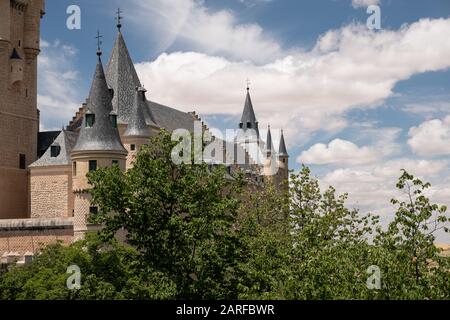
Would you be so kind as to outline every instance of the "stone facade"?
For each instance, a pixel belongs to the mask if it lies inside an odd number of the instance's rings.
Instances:
[[[74,196],[72,190],[72,168],[69,166],[62,166],[49,169],[36,168],[31,170],[31,218],[37,219],[42,218],[65,218],[74,216],[73,215],[74,204],[73,206]]]
[[[30,206],[27,166],[37,159],[37,138],[39,127],[37,104],[37,56],[39,52],[40,26],[40,19],[44,12],[44,0],[37,0],[20,3],[13,0],[2,0],[0,6],[0,144],[0,219],[11,218],[25,218],[29,216]]]

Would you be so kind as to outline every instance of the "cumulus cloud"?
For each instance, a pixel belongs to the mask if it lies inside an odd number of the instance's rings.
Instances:
[[[380,4],[381,1],[379,0],[352,0],[352,5],[354,8],[367,7],[371,5],[376,5]]]
[[[449,163],[443,160],[416,160],[404,158],[400,158],[382,163],[378,163],[374,165],[343,168],[336,169],[329,172],[321,179],[321,183],[322,187],[333,186],[340,192],[349,192],[349,204],[365,211],[372,211],[376,210],[389,212],[386,208],[390,207],[389,202],[391,198],[403,195],[395,189],[397,180],[403,169],[423,179],[434,181],[443,173],[447,172]],[[450,196],[450,192],[448,192],[445,199],[442,195],[438,197],[433,197],[433,200],[438,201],[448,202],[448,196]],[[430,191],[432,195],[436,193],[436,188],[439,189],[439,183]]]
[[[415,153],[422,156],[427,156],[450,155],[450,116],[448,116],[443,119],[435,119],[424,122],[417,127],[410,128],[408,144]]]
[[[406,25],[397,30],[370,31],[365,26],[352,24],[337,30],[330,31],[319,38],[313,49],[307,52],[287,53],[284,57],[262,64],[246,59],[234,60],[216,55],[194,52],[185,52],[163,53],[155,61],[136,64],[141,79],[150,87],[150,98],[188,111],[196,110],[203,114],[220,114],[238,115],[242,111],[245,79],[250,78],[252,83],[252,94],[256,111],[260,122],[270,121],[273,126],[284,127],[291,142],[298,143],[298,138],[320,130],[337,132],[349,125],[344,115],[351,110],[376,107],[393,94],[393,88],[399,81],[407,79],[415,74],[445,69],[450,66],[450,43],[444,38],[450,31],[450,19],[423,19],[410,25]],[[222,41],[222,37],[216,37],[218,42]]]
[[[309,149],[303,152],[298,158],[298,162],[306,164],[347,164],[354,165],[370,163],[379,159],[379,155],[375,149],[367,146],[359,147],[352,142],[340,139],[335,139],[328,144],[328,145],[320,143],[316,144]]]
[[[38,107],[41,112],[41,131],[54,130],[60,130],[63,125],[67,125],[74,113],[78,108],[81,101],[78,92],[78,85],[79,75],[73,66],[72,62],[78,52],[74,47],[64,44],[57,40],[51,43],[42,39],[41,44],[42,51],[38,58],[38,95],[37,99]]]
[[[281,52],[281,47],[275,39],[263,31],[262,27],[257,24],[239,24],[233,12],[228,10],[221,10],[212,12],[204,6],[203,1],[187,0],[160,0],[150,1],[132,0],[133,4],[129,7],[133,10],[134,21],[142,28],[142,23],[147,23],[146,32],[154,32],[163,42],[159,44],[162,50],[167,49],[177,41],[196,50],[214,55],[219,54],[235,59],[251,59],[258,62],[262,62],[279,56]],[[245,3],[256,3],[253,1]]]

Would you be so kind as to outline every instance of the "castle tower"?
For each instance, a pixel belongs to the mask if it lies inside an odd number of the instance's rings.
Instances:
[[[260,148],[264,148],[264,144],[261,140],[260,137],[258,121],[256,119],[252,101],[250,94],[250,90],[247,85],[247,91],[245,103],[243,112],[239,126],[239,130],[236,139],[236,143],[242,146],[256,162],[261,164],[265,160],[261,152]]]
[[[121,31],[122,24],[117,24],[118,32],[106,70],[106,75],[108,86],[114,90],[114,96],[112,102],[113,110],[117,113],[118,119],[118,125],[121,136],[122,136],[127,126],[133,105],[136,87],[142,87],[128,50]]]
[[[266,182],[267,181],[271,181],[275,182],[273,178],[277,173],[277,169],[276,154],[273,146],[270,125],[268,127],[266,142],[266,148],[264,152],[265,159],[264,164],[264,168],[263,168]]]
[[[283,129],[281,133],[278,156],[278,171],[277,175],[278,185],[282,185],[282,187],[287,188],[288,188],[287,181],[288,183],[289,177],[289,155],[288,155],[284,137]]]
[[[150,136],[150,131],[145,119],[144,113],[146,101],[145,93],[146,89],[139,86],[136,90],[134,103],[133,108],[129,119],[127,128],[122,138],[122,140],[128,153],[126,167],[127,170],[131,168],[138,152],[142,146],[147,143]]]
[[[125,170],[127,152],[121,142],[117,125],[117,117],[113,110],[111,102],[114,94],[108,88],[101,59],[101,52],[98,52],[98,60],[88,100],[87,110],[84,116],[77,142],[71,153],[74,200],[74,229],[75,239],[81,239],[87,230],[87,219],[90,214],[95,214],[99,209],[91,205],[91,196],[86,192],[90,187],[86,176],[89,172],[102,167],[110,167],[117,164],[122,170]]]
[[[29,216],[29,181],[28,165],[35,161],[37,157],[37,140],[39,128],[39,121],[37,105],[37,59],[40,49],[40,21],[44,13],[44,0],[0,0],[0,7],[0,160],[0,219],[15,218],[25,218]]]

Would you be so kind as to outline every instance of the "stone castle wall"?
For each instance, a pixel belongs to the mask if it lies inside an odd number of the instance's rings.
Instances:
[[[28,253],[36,254],[46,246],[60,241],[67,245],[73,242],[73,223],[71,219],[15,219],[13,220],[0,220],[0,257],[5,258],[9,256],[16,256],[21,257]]]
[[[73,200],[74,196],[72,190],[71,166],[60,166],[62,167],[43,169],[33,168],[31,171],[31,218],[62,218],[71,217],[73,214]]]

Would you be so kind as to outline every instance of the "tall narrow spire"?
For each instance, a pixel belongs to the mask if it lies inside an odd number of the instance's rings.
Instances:
[[[144,105],[146,99],[145,96],[146,89],[142,87],[138,87],[136,90],[134,105],[128,124],[127,129],[124,134],[124,136],[129,137],[150,137],[150,132],[146,123],[144,113],[144,108],[143,103]]]
[[[99,55],[90,91],[87,107],[87,111],[84,117],[79,136],[73,152],[88,151],[109,151],[126,152],[121,142],[118,130],[114,126],[111,121],[110,115],[112,110],[111,99],[111,92],[108,88],[100,55]]]
[[[135,90],[136,87],[142,87],[122,34],[122,33],[118,31],[118,33],[107,68],[106,75],[108,85],[114,90],[114,96],[112,102],[113,108],[118,116],[118,123],[127,124],[132,110],[136,91]],[[150,117],[146,113],[146,118]]]
[[[284,136],[283,129],[281,132],[281,135],[279,147],[279,156],[283,156],[287,157],[290,155],[288,155],[286,146]]]
[[[250,129],[252,129],[256,131],[259,137],[259,133],[258,122],[257,122],[253,106],[249,90],[249,88],[247,85],[247,92],[246,99],[243,112],[240,123],[240,128],[245,130]]]
[[[266,141],[266,155],[269,156],[273,154],[274,149],[272,141],[271,131],[270,129],[270,125],[268,125],[268,129]]]

